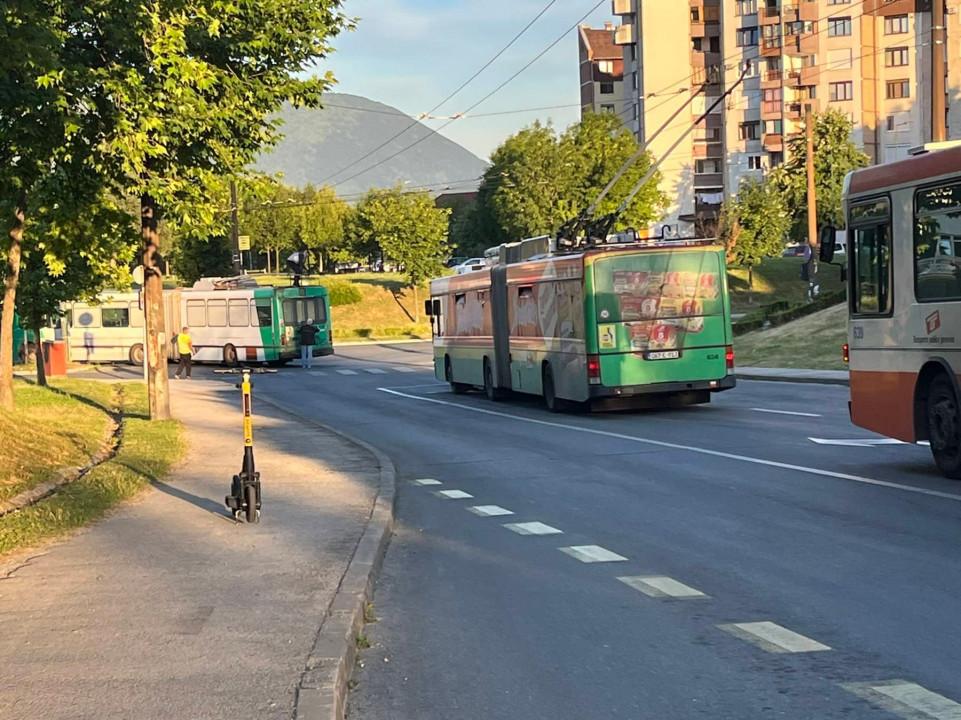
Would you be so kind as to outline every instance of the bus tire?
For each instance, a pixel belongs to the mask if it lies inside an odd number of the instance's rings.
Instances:
[[[929,387],[926,405],[927,424],[931,450],[936,464],[941,472],[948,478],[957,480],[961,479],[961,416],[956,395],[950,379],[942,373],[934,378]]]
[[[132,346],[128,355],[130,364],[135,366],[142,367],[145,359],[144,348],[142,344],[139,343]]]
[[[449,383],[451,390],[454,394],[465,394],[470,390],[470,386],[462,383],[456,382],[453,379],[452,364],[449,356],[445,356],[445,380]]]
[[[223,354],[223,361],[225,365],[232,368],[237,366],[239,362],[238,354],[236,348],[231,344],[224,345]]]
[[[485,357],[483,365],[484,391],[487,399],[493,402],[503,398],[503,393],[500,389],[495,387],[493,383],[493,372],[489,360]]]
[[[542,373],[542,388],[545,405],[549,412],[556,413],[561,413],[564,409],[564,405],[563,401],[557,398],[552,368],[549,364],[545,364]]]

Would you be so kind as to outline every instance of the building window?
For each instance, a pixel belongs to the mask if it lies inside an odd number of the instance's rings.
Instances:
[[[598,63],[598,68],[601,73],[608,74],[613,74],[614,70],[614,62],[611,60],[600,60]]]
[[[793,21],[791,22],[785,23],[785,33],[788,35],[799,35],[813,33],[814,31],[814,24],[810,21]]]
[[[829,98],[831,102],[848,101],[853,99],[853,81],[844,81],[842,82],[832,82],[829,86]]]
[[[886,17],[884,23],[884,31],[885,35],[905,34],[909,32],[909,20],[908,15],[899,15]]]
[[[900,80],[888,81],[886,84],[886,95],[887,99],[901,99],[910,97],[910,81],[905,79],[906,80]]]
[[[700,13],[698,7],[691,7],[690,9],[691,15],[691,19],[692,23],[700,23]]]
[[[828,5],[839,5],[850,4],[851,0],[828,0]]]
[[[783,152],[779,151],[769,153],[769,162],[771,167],[777,167],[783,164],[784,160],[784,156]]]
[[[602,113],[615,114],[616,110],[614,105],[610,104],[602,104],[600,107]]]
[[[601,82],[600,85],[600,94],[614,94],[614,84],[609,82]]]
[[[838,18],[828,18],[828,37],[850,36],[852,33],[852,23],[850,17],[842,17]]]
[[[735,13],[739,16],[753,14],[757,14],[758,5],[757,0],[736,0],[735,7]]]
[[[889,48],[885,50],[885,67],[896,67],[907,66],[909,63],[909,52],[907,47],[897,47],[893,48]]]
[[[694,37],[696,38],[692,38],[692,47],[694,51],[699,52],[703,52],[703,41],[702,43],[703,38],[699,37]]]
[[[708,174],[717,174],[721,172],[721,159],[709,158],[707,159],[700,159],[695,161],[695,174],[699,175]]]
[[[781,135],[783,132],[783,120],[769,120],[764,122],[764,130],[765,134]]]
[[[739,125],[739,140],[756,140],[759,138],[760,124],[757,120],[752,122],[744,122]]]
[[[694,131],[694,140],[700,142],[721,142],[721,128],[696,127]]]
[[[709,48],[710,52],[715,53],[720,52],[720,36],[711,36],[709,39]]]
[[[746,28],[738,29],[736,32],[736,46],[741,47],[756,46],[758,37],[757,32],[757,27],[748,27]]]
[[[762,157],[759,155],[750,155],[747,157],[748,163],[748,170],[762,170]]]

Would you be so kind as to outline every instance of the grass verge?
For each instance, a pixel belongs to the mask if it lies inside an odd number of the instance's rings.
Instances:
[[[738,366],[843,370],[847,368],[841,357],[841,347],[847,340],[847,306],[843,303],[780,326],[748,333],[734,339]]]
[[[729,286],[731,294],[732,312],[743,313],[752,311],[763,305],[781,301],[793,304],[805,302],[807,293],[807,282],[800,279],[801,258],[768,258],[753,269],[753,287],[749,286],[748,278],[749,274],[747,268],[730,268],[728,274]],[[818,278],[822,294],[843,290],[845,286],[841,282],[838,268],[826,265],[821,265]]]
[[[123,439],[118,453],[114,458],[100,465],[78,480],[62,487],[59,491],[33,505],[0,518],[0,556],[60,536],[101,517],[113,506],[138,494],[152,482],[161,479],[181,456],[184,447],[179,423],[175,421],[151,422],[147,418],[147,407],[145,387],[132,383],[123,385]],[[57,387],[94,401],[114,392],[114,386],[105,383],[66,380],[57,382]]]

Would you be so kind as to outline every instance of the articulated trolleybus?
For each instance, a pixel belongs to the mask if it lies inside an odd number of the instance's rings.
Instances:
[[[435,375],[458,393],[481,387],[491,400],[509,391],[542,396],[549,410],[611,406],[709,402],[711,393],[735,387],[730,309],[723,249],[710,241],[665,242],[653,241],[606,242],[569,252],[553,251],[553,241],[545,237],[505,245],[488,252],[494,265],[474,272],[432,280],[427,309],[433,323]]]
[[[909,443],[928,439],[938,468],[949,478],[961,479],[961,391],[958,380],[961,369],[961,145],[939,149],[934,145],[905,160],[852,172],[846,180],[844,200],[848,231],[849,309],[848,353],[850,373],[850,411],[854,424]],[[831,261],[831,251],[822,242],[822,260]]]

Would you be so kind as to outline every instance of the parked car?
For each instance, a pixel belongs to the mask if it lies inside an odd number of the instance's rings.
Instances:
[[[484,258],[471,258],[453,268],[456,274],[463,274],[476,271],[484,268],[486,265]]]
[[[805,250],[805,244],[794,244],[786,247],[782,254],[782,257],[803,257]]]

